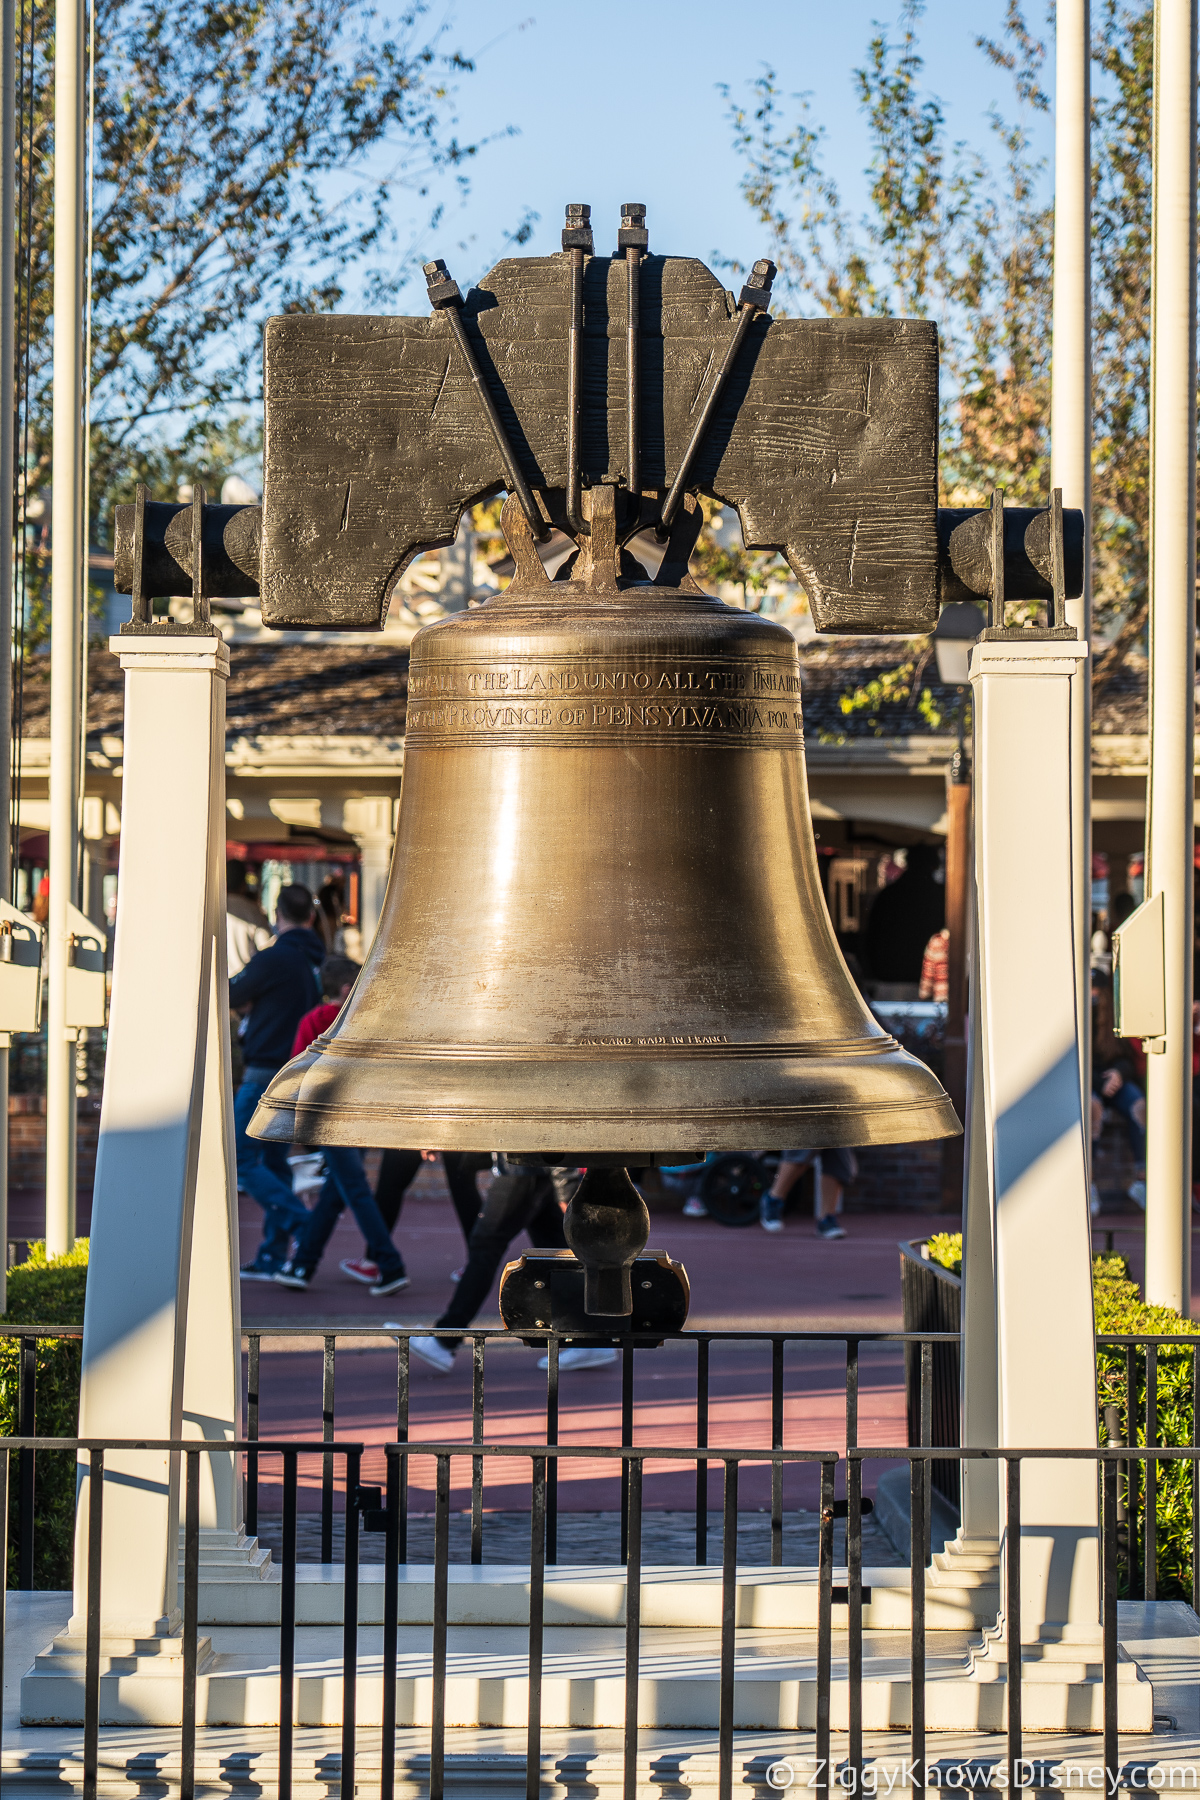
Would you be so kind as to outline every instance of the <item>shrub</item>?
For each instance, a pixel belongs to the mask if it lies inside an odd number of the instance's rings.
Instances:
[[[1187,1461],[1169,1461],[1158,1464],[1156,1563],[1158,1598],[1191,1600],[1193,1548],[1192,1467]],[[1125,1265],[1119,1271],[1110,1265],[1121,1259],[1097,1258],[1094,1284],[1096,1335],[1199,1336],[1200,1326],[1170,1308],[1145,1304]],[[1105,1420],[1105,1406],[1117,1406],[1121,1441],[1146,1444],[1146,1352],[1134,1350],[1131,1384],[1125,1346],[1097,1347],[1100,1442],[1110,1442]],[[1193,1442],[1194,1410],[1193,1363],[1195,1349],[1162,1345],[1157,1347],[1157,1441],[1163,1445],[1188,1446]],[[1130,1465],[1135,1487],[1142,1477],[1136,1465]],[[1133,1401],[1133,1433],[1130,1437],[1130,1397]]]
[[[32,1243],[27,1261],[8,1272],[8,1308],[3,1323],[82,1326],[88,1255],[88,1240],[79,1239],[71,1253],[47,1260],[44,1243]],[[34,1518],[34,1586],[40,1589],[66,1589],[71,1586],[76,1477],[73,1453],[40,1453],[37,1458]],[[39,1436],[74,1437],[77,1431],[81,1354],[79,1339],[38,1338],[36,1348],[36,1429]],[[16,1435],[18,1428],[20,1354],[17,1340],[0,1338],[0,1435]],[[19,1495],[18,1458],[13,1458],[9,1476],[8,1583],[17,1582],[17,1542]]]
[[[961,1232],[956,1233],[940,1232],[931,1235],[926,1241],[925,1247],[928,1253],[929,1260],[938,1264],[954,1274],[961,1275],[963,1237]]]
[[[1093,1257],[1093,1291],[1097,1337],[1123,1335],[1192,1337],[1200,1335],[1200,1326],[1168,1307],[1148,1305],[1142,1299],[1125,1257],[1110,1251]],[[1190,1463],[1170,1461],[1158,1465],[1156,1561],[1157,1591],[1159,1598],[1192,1600],[1192,1476]],[[1189,1446],[1193,1441],[1194,1407],[1193,1349],[1157,1347],[1157,1440],[1165,1446]],[[1105,1406],[1117,1405],[1121,1442],[1130,1442],[1127,1347],[1096,1347],[1100,1443],[1110,1442],[1105,1420]],[[961,1275],[962,1233],[936,1233],[927,1240],[929,1259]],[[1133,1352],[1134,1443],[1145,1444],[1146,1352]],[[1128,1591],[1128,1568],[1121,1591]]]

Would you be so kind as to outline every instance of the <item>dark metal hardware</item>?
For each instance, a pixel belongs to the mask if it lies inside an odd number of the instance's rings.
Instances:
[[[1069,585],[1074,596],[1082,592],[1082,513],[1072,513],[1072,549],[1076,538],[1075,519],[1078,523],[1079,558],[1074,568],[1065,541],[1067,515],[1062,506],[1061,489],[1053,489],[1049,508],[1022,514],[1029,522],[1021,536],[1020,547],[1014,555],[1003,493],[994,489],[990,511],[978,514],[961,527],[960,564],[968,571],[975,553],[974,577],[977,581],[982,573],[977,560],[982,526],[975,520],[987,522],[987,624],[981,634],[982,641],[1075,640],[1079,633],[1067,623],[1065,605]],[[1006,606],[1011,599],[1048,599],[1048,625],[1011,627],[1006,624]],[[1020,584],[1016,592],[1009,586],[1009,566],[1015,563]]]
[[[624,254],[627,268],[626,370],[627,376],[627,483],[634,514],[640,513],[641,476],[640,442],[640,261],[648,249],[648,231],[645,224],[646,206],[627,202],[622,208],[621,224],[618,234],[618,252]]]
[[[562,249],[570,257],[570,289],[567,368],[567,465],[566,514],[570,529],[577,539],[590,535],[590,526],[583,516],[581,502],[582,483],[580,461],[581,370],[583,329],[583,282],[585,257],[594,254],[593,234],[590,224],[590,206],[574,202],[566,207],[566,226],[562,233]]]
[[[150,502],[147,486],[138,483],[134,505],[116,508],[116,540],[114,562],[114,587],[132,593],[131,618],[120,626],[121,634],[173,636],[211,636],[217,633],[209,618],[208,596],[215,594],[244,595],[246,581],[230,557],[221,558],[220,581],[211,580],[205,569],[207,511],[228,516],[258,509],[228,508],[207,509],[204,487],[195,485],[192,503],[168,508]],[[192,622],[153,616],[153,592],[193,596],[194,606]],[[185,514],[186,550],[180,542],[186,570],[168,553],[167,532],[169,523]],[[258,559],[257,531],[253,532],[252,552],[255,567]]]
[[[469,338],[462,314],[463,300],[458,285],[449,274],[445,262],[439,259],[424,265],[429,300],[434,310],[445,314],[478,396],[504,466],[509,489],[516,495],[534,536],[541,541],[549,535],[549,525],[538,507],[509,439]]]
[[[759,313],[768,309],[776,267],[769,259],[760,259],[755,265],[739,296],[737,320],[723,359],[706,399],[677,473],[663,505],[656,531],[661,542],[668,537],[671,525],[682,503],[691,470],[719,404],[723,391],[751,325]]]

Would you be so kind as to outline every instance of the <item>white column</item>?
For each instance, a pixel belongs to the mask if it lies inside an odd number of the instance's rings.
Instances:
[[[1085,1116],[1079,1074],[1074,932],[1072,716],[1088,671],[1086,644],[1044,640],[983,642],[972,651],[971,674],[975,722],[977,950],[984,1145],[993,1216],[1000,1445],[1094,1447],[1098,1440]],[[1022,1474],[1022,1637],[1054,1636],[1067,1627],[1094,1629],[1099,1619],[1096,1471],[1090,1462],[1026,1462]]]
[[[146,635],[112,639],[126,674],[121,904],[117,916],[108,1052],[95,1185],[80,1408],[80,1434],[95,1437],[176,1437],[181,1436],[188,1284],[215,943],[225,924],[217,916],[213,868],[224,842],[223,793],[224,686],[230,663],[220,636]],[[147,1636],[168,1633],[177,1622],[178,1473],[163,1452],[108,1456],[103,1540],[102,1623],[105,1634]],[[83,1474],[77,1523],[74,1634],[82,1629],[86,1575],[87,1481]],[[219,1145],[206,1163],[206,1193],[213,1202],[221,1181]],[[209,1351],[215,1358],[229,1355],[228,1305]]]
[[[1087,644],[1091,636],[1091,473],[1092,425],[1090,249],[1090,0],[1056,0],[1055,171],[1051,420],[1051,487],[1061,487],[1064,507],[1082,509],[1084,516],[1084,584],[1082,598],[1067,602],[1067,618]],[[1090,686],[1085,684],[1072,717],[1074,891],[1081,1082],[1087,1108],[1090,1093],[1091,747]]]
[[[241,1332],[237,1190],[232,1101],[225,908],[224,811],[224,695],[221,683],[214,692],[212,770],[214,819],[210,842],[214,855],[210,876],[214,922],[201,1123],[187,1305],[189,1329],[185,1359],[182,1425],[183,1437],[227,1441],[241,1437]],[[241,1534],[243,1515],[238,1458],[233,1454],[202,1458],[200,1510],[201,1531]]]
[[[1195,530],[1196,78],[1197,0],[1157,0],[1155,12],[1151,370],[1150,620],[1150,770],[1148,783],[1145,899],[1163,895],[1166,1032],[1149,1046],[1147,1089],[1146,1299],[1190,1311],[1191,1227],[1191,1108],[1194,790]]]
[[[373,796],[345,800],[343,813],[344,828],[356,838],[360,851],[360,926],[364,956],[369,949],[381,916],[394,845],[394,823],[395,801],[391,796]]]
[[[79,757],[81,590],[84,537],[82,515],[84,58],[84,0],[56,0],[55,35],[53,294],[53,522],[51,600],[50,886],[48,923],[46,1236],[48,1254],[63,1253],[73,1242],[75,1226],[75,1101],[74,1038],[65,1021],[66,980],[69,952],[68,906],[77,900],[77,801]]]
[[[999,1441],[999,1381],[996,1306],[995,1243],[984,1112],[983,1059],[980,1029],[978,926],[973,933],[967,1061],[967,1110],[965,1119],[962,1282],[961,1441],[965,1447],[994,1447]],[[964,1548],[983,1543],[997,1547],[1001,1538],[997,1465],[984,1461],[964,1460],[961,1465],[961,1524],[959,1536]]]

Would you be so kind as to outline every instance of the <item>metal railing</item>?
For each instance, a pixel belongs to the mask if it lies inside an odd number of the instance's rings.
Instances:
[[[1104,1793],[1111,1795],[1130,1783],[1123,1775],[1119,1752],[1118,1701],[1119,1480],[1122,1461],[1152,1468],[1159,1461],[1190,1462],[1194,1478],[1200,1453],[1195,1447],[1103,1448],[878,1448],[851,1450],[847,1455],[848,1728],[846,1761],[839,1772],[841,1785],[855,1795],[863,1790],[863,1712],[862,1463],[869,1458],[909,1460],[911,1505],[910,1748],[914,1791],[928,1787],[926,1711],[926,1567],[928,1559],[928,1505],[930,1463],[946,1458],[1003,1462],[1005,1478],[1002,1620],[1006,1656],[1005,1785],[1050,1786],[1048,1775],[1027,1783],[1018,1778],[1023,1766],[1021,1572],[1021,1469],[1025,1461],[1093,1461],[1097,1466],[1099,1497]]]
[[[243,1440],[222,1445],[182,1440],[0,1439],[0,1518],[6,1518],[9,1457],[36,1450],[71,1451],[86,1459],[88,1528],[85,1606],[83,1800],[97,1800],[103,1625],[102,1567],[106,1454],[115,1451],[169,1451],[184,1458],[182,1675],[179,1800],[195,1800],[200,1544],[200,1456],[234,1451],[281,1459],[283,1493],[279,1667],[278,1800],[291,1800],[297,1667],[297,1501],[300,1458],[308,1456],[342,1459],[348,1498],[343,1566],[341,1792],[353,1795],[358,1732],[359,1642],[359,1525],[361,1512],[372,1509],[377,1494],[360,1486],[362,1443]],[[532,1484],[528,1639],[527,1800],[540,1795],[548,1467],[571,1458],[615,1460],[629,1471],[628,1551],[626,1562],[624,1733],[624,1800],[634,1800],[637,1764],[638,1700],[641,1664],[641,1535],[643,1472],[647,1459],[691,1460],[691,1451],[674,1446],[621,1447],[471,1444],[387,1444],[383,1650],[382,1657],[381,1800],[394,1800],[402,1493],[408,1464],[416,1457],[435,1460],[435,1487],[429,1800],[444,1800],[448,1624],[450,1467],[454,1457],[524,1459],[530,1463]],[[821,1520],[818,1581],[816,1752],[823,1772],[815,1790],[829,1791],[829,1701],[831,1657],[835,1451],[720,1448],[710,1455],[724,1469],[718,1746],[719,1800],[732,1800],[736,1634],[738,1474],[743,1463],[808,1463],[820,1470]],[[0,1555],[0,1616],[4,1608],[4,1558]]]
[[[0,1520],[5,1519],[11,1457],[31,1450],[71,1451],[86,1461],[88,1538],[85,1605],[83,1790],[86,1800],[98,1795],[103,1644],[102,1560],[106,1455],[139,1450],[177,1453],[183,1460],[184,1521],[180,1800],[195,1800],[200,1563],[200,1458],[232,1450],[280,1461],[283,1491],[283,1542],[279,1639],[278,1794],[288,1800],[292,1793],[297,1674],[297,1496],[301,1458],[331,1457],[343,1464],[347,1497],[341,1659],[341,1793],[353,1794],[359,1745],[359,1515],[381,1512],[385,1539],[384,1612],[381,1660],[380,1800],[395,1800],[396,1768],[400,1536],[405,1471],[414,1459],[434,1460],[435,1511],[430,1681],[429,1800],[444,1800],[445,1782],[451,1462],[457,1457],[527,1460],[531,1475],[525,1796],[538,1800],[541,1788],[548,1471],[563,1461],[581,1457],[614,1460],[628,1473],[622,1793],[633,1800],[637,1790],[641,1629],[643,1479],[647,1459],[692,1460],[695,1451],[677,1446],[578,1446],[400,1442],[386,1445],[386,1499],[360,1485],[362,1443],[249,1440],[210,1446],[192,1440],[32,1439],[0,1438]],[[862,1517],[862,1463],[872,1458],[910,1463],[912,1576],[909,1658],[911,1782],[914,1792],[938,1785],[928,1761],[925,1555],[929,1464],[940,1457],[1000,1461],[1005,1471],[1006,1769],[1010,1786],[1023,1787],[1021,1612],[1021,1472],[1028,1460],[1092,1460],[1099,1479],[1102,1603],[1103,1756],[1106,1794],[1123,1785],[1118,1733],[1117,1518],[1119,1462],[1197,1461],[1195,1448],[1060,1449],[856,1448],[846,1458],[847,1501],[834,1499],[840,1454],[830,1449],[772,1450],[719,1447],[707,1455],[723,1472],[717,1747],[719,1800],[732,1800],[737,1683],[738,1483],[743,1465],[815,1464],[820,1482],[814,1723],[810,1734],[797,1726],[797,1743],[810,1739],[815,1767],[809,1789],[827,1797],[834,1784],[856,1795],[864,1789]],[[833,1520],[840,1513],[847,1521],[847,1624],[845,1670],[848,1708],[844,1760],[835,1766],[831,1746],[834,1581]],[[0,1619],[4,1611],[4,1557],[0,1554]],[[321,1654],[322,1679],[329,1679],[329,1658]],[[325,1757],[323,1780],[335,1773]]]
[[[823,1345],[841,1345],[844,1371],[844,1443],[847,1451],[883,1454],[860,1444],[860,1406],[864,1351],[913,1350],[919,1363],[919,1448],[933,1444],[934,1347],[959,1347],[959,1337],[949,1332],[719,1331],[673,1333],[668,1342],[694,1353],[694,1431],[690,1432],[692,1452],[710,1449],[714,1366],[723,1348],[741,1343],[764,1347],[763,1387],[770,1400],[769,1448],[784,1450],[788,1358]],[[410,1337],[432,1328],[284,1326],[245,1329],[245,1520],[251,1536],[260,1530],[259,1438],[264,1428],[262,1393],[263,1353],[275,1341],[311,1340],[322,1361],[313,1412],[324,1441],[333,1444],[337,1426],[337,1351],[370,1342],[395,1360],[395,1442],[403,1444],[411,1437]],[[1104,1407],[1108,1444],[1160,1445],[1162,1372],[1181,1359],[1189,1365],[1190,1441],[1181,1448],[1195,1449],[1200,1408],[1200,1338],[1103,1334],[1096,1347],[1124,1358],[1117,1399]],[[1130,1598],[1155,1599],[1159,1593],[1157,1504],[1161,1477],[1155,1459],[1122,1458],[1118,1489],[1118,1552],[1123,1590]],[[22,1438],[33,1439],[37,1431],[36,1384],[37,1340],[80,1338],[80,1329],[32,1324],[0,1327],[0,1336],[19,1341],[16,1428]],[[36,1454],[29,1448],[19,1458],[15,1528],[17,1586],[35,1586]],[[621,1444],[634,1444],[639,1428],[637,1371],[660,1354],[661,1337],[644,1334],[625,1339],[621,1350]],[[488,1346],[513,1344],[512,1334],[500,1328],[442,1334],[467,1339],[471,1362],[471,1438],[479,1444],[486,1436]],[[532,1332],[547,1354],[543,1444],[558,1445],[562,1420],[558,1335]],[[320,1561],[332,1563],[338,1486],[332,1450],[322,1454],[320,1503]],[[485,1460],[477,1453],[470,1464],[470,1561],[484,1560]],[[702,1567],[708,1558],[708,1460],[692,1454],[697,1468],[694,1495],[695,1562]],[[784,1469],[772,1467],[770,1521],[772,1566],[784,1562]],[[558,1463],[552,1459],[547,1476],[546,1562],[558,1561]],[[628,1554],[628,1493],[620,1481],[620,1561]],[[406,1483],[400,1497],[400,1556],[408,1554],[409,1497]],[[1193,1556],[1185,1592],[1200,1612],[1200,1560]],[[1193,1460],[1190,1471],[1190,1518],[1200,1517],[1200,1472]]]
[[[784,1450],[787,1348],[841,1345],[844,1353],[844,1429],[846,1447],[858,1446],[862,1347],[916,1345],[920,1358],[922,1444],[932,1442],[933,1346],[961,1344],[957,1333],[717,1330],[672,1333],[666,1342],[691,1347],[695,1354],[695,1426],[690,1460],[695,1460],[695,1562],[702,1567],[707,1561],[707,1464],[720,1458],[694,1455],[711,1447],[713,1348],[753,1342],[769,1348],[770,1450]],[[411,1363],[409,1339],[417,1335],[435,1335],[470,1344],[472,1380],[472,1439],[483,1441],[486,1421],[486,1351],[489,1344],[513,1345],[513,1334],[503,1329],[437,1330],[423,1325],[403,1328],[300,1326],[246,1329],[242,1334],[247,1346],[246,1425],[248,1440],[258,1440],[262,1423],[262,1348],[264,1341],[311,1338],[322,1349],[320,1415],[323,1436],[332,1442],[336,1424],[336,1356],[338,1344],[391,1337],[395,1342],[395,1439],[403,1445],[410,1437]],[[636,1434],[636,1359],[657,1355],[663,1334],[624,1335],[618,1347],[621,1370],[621,1444],[632,1445]],[[564,1341],[553,1332],[522,1332],[522,1340],[544,1346],[547,1356],[544,1440],[546,1447],[558,1446],[561,1421],[559,1355]],[[483,1562],[484,1459],[474,1456],[471,1471],[471,1562]],[[332,1561],[335,1514],[333,1464],[328,1458],[322,1468],[320,1561]],[[784,1501],[782,1465],[771,1466],[771,1565],[782,1566]],[[547,1562],[558,1561],[558,1463],[551,1462],[547,1490]],[[259,1531],[259,1470],[253,1449],[246,1458],[246,1529],[253,1536]],[[620,1558],[624,1564],[628,1551],[628,1496],[622,1480]],[[401,1497],[401,1555],[407,1543],[408,1501],[406,1490]]]

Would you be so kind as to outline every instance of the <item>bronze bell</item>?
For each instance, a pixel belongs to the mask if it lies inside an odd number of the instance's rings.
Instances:
[[[395,851],[382,918],[362,974],[334,1026],[271,1081],[250,1128],[255,1136],[320,1144],[497,1150],[612,1167],[676,1159],[697,1151],[871,1144],[945,1138],[960,1129],[949,1099],[929,1068],[905,1052],[871,1015],[846,971],[821,893],[807,796],[797,646],[784,627],[715,600],[687,573],[700,515],[690,498],[679,511],[655,582],[619,544],[614,488],[596,485],[582,496],[591,527],[564,578],[548,579],[522,508],[510,497],[502,516],[517,575],[503,595],[419,630],[412,643],[404,781]]]

